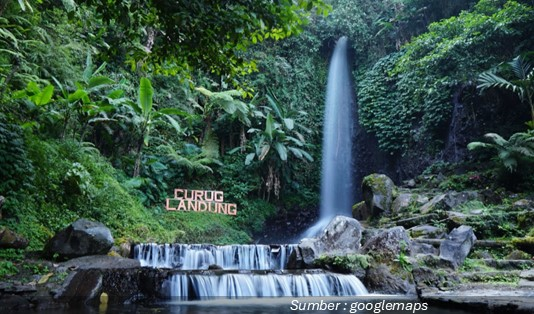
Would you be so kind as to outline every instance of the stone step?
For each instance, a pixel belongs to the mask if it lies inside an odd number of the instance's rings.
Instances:
[[[527,288],[534,289],[534,281],[524,280],[526,279],[520,279],[518,286],[521,288]]]
[[[500,282],[515,282],[519,281],[521,271],[517,270],[510,271],[503,271],[471,272],[466,272],[460,274],[463,279],[472,282],[493,282],[491,281]]]
[[[527,280],[532,281],[534,282],[534,269],[528,269],[530,270],[525,270],[521,272],[520,277],[523,279]]]
[[[534,260],[512,260],[490,259],[480,259],[479,261],[483,262],[486,265],[497,269],[506,270],[524,270],[528,268],[534,268]]]
[[[505,246],[512,242],[509,241],[497,240],[477,240],[474,244],[475,247],[481,247],[500,248]],[[445,239],[431,239],[417,238],[412,240],[415,241],[413,242],[428,244],[438,247],[439,247],[444,240]]]

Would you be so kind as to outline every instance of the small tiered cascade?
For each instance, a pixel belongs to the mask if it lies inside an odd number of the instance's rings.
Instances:
[[[170,298],[183,300],[198,299],[209,299],[221,297],[228,298],[251,297],[296,297],[319,296],[352,296],[366,294],[367,292],[364,286],[355,276],[351,275],[328,273],[318,270],[289,273],[284,272],[278,273],[254,273],[256,272],[218,274],[217,272],[199,273],[176,273],[164,282],[163,289]]]
[[[219,246],[204,244],[159,244],[149,243],[149,244],[137,244],[134,249],[134,257],[139,260],[142,266],[146,266],[158,268],[170,268],[187,270],[208,269],[210,265],[216,265],[227,270],[259,270],[284,269],[288,259],[295,245],[231,245]]]
[[[331,273],[320,270],[286,270],[285,266],[295,245],[234,245],[220,246],[201,244],[139,244],[134,249],[134,257],[141,261],[141,266],[172,269],[163,283],[162,292],[170,298],[184,300],[191,300],[219,298],[260,297],[285,297],[328,296],[350,296],[367,294],[366,289],[356,276],[352,275]]]

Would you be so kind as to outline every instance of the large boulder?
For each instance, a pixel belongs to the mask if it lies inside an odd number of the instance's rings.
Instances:
[[[440,245],[440,259],[449,263],[452,268],[456,269],[463,264],[465,259],[469,253],[476,240],[476,237],[474,233],[472,228],[468,226],[463,225],[459,227],[452,230],[446,238]]]
[[[354,253],[358,252],[361,246],[362,228],[361,224],[355,219],[344,216],[337,216],[332,219],[318,239],[324,248],[324,250],[330,254],[341,254]]]
[[[372,174],[365,177],[362,182],[362,195],[367,207],[371,212],[373,217],[377,217],[384,213],[389,213],[394,199],[397,193],[397,188],[392,180],[384,174]]]
[[[344,216],[337,216],[332,219],[323,232],[316,237],[312,238],[306,238],[302,239],[295,250],[293,250],[288,262],[288,268],[309,268],[314,267],[314,260],[323,255],[344,255],[354,253],[358,253],[361,247],[362,227],[360,223],[355,219]]]
[[[397,226],[384,231],[369,239],[364,245],[362,249],[363,253],[378,257],[384,261],[392,261],[398,258],[400,254],[409,255],[411,252],[411,246],[412,244],[407,232],[402,226]]]
[[[22,236],[14,232],[8,228],[1,225],[0,230],[0,248],[7,248],[22,249],[27,247],[29,243],[29,241]]]
[[[61,258],[66,258],[66,259],[90,255],[97,255],[106,254],[113,245],[114,241],[110,230],[104,224],[84,219],[79,219],[64,229],[60,231],[49,240],[45,247],[45,254],[49,256],[57,255]]]

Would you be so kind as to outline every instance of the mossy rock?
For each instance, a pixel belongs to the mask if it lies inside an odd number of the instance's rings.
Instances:
[[[383,214],[390,214],[393,201],[398,195],[398,189],[390,178],[383,174],[372,174],[365,177],[362,182],[362,196],[367,207],[371,212],[372,217],[377,217]]]
[[[526,252],[530,254],[534,254],[534,237],[530,236],[522,238],[515,238],[512,240],[512,244],[520,250]]]

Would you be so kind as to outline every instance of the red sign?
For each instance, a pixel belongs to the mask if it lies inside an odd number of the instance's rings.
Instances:
[[[230,203],[224,203],[224,193],[220,191],[192,190],[180,189],[174,189],[174,198],[166,198],[166,210],[171,211],[188,211],[207,212],[230,215],[237,215],[237,205]]]

